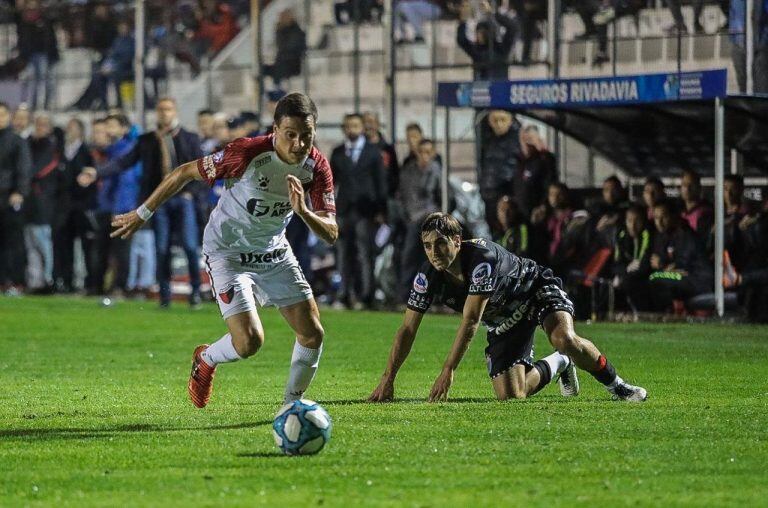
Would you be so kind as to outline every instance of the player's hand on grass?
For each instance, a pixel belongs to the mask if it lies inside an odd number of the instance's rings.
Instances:
[[[145,221],[141,219],[135,210],[130,212],[113,217],[111,224],[111,226],[116,229],[109,235],[112,238],[120,237],[122,239],[128,239],[140,228],[144,225]]]
[[[393,384],[390,380],[386,379],[382,379],[379,384],[366,401],[371,402],[389,402],[393,401],[394,397],[394,388]]]
[[[294,212],[300,216],[304,214],[307,209],[304,197],[304,191],[300,180],[296,177],[292,175],[287,175],[286,180],[288,187],[288,194],[291,206]]]
[[[443,370],[434,383],[428,399],[429,402],[438,402],[447,400],[448,393],[453,381],[453,370]]]

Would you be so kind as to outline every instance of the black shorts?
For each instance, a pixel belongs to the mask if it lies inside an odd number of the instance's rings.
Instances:
[[[573,315],[574,311],[573,305],[566,294],[562,289],[562,283],[560,279],[554,276],[550,269],[545,269],[539,274],[530,298],[520,304],[495,326],[490,327],[487,335],[488,345],[485,351],[489,376],[493,378],[518,364],[533,366],[534,350],[533,344],[536,327],[542,324],[544,319],[550,314],[557,311],[563,311]]]

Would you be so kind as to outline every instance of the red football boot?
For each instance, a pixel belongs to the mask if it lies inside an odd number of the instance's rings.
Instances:
[[[188,392],[193,403],[196,407],[201,408],[205,407],[209,401],[212,391],[212,387],[216,366],[210,366],[202,359],[201,354],[208,346],[208,344],[204,344],[196,347],[193,354],[193,359],[192,368],[188,384]]]

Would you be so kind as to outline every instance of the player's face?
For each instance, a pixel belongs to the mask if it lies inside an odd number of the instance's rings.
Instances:
[[[459,236],[452,238],[442,235],[436,231],[432,231],[422,236],[423,245],[428,259],[434,268],[441,271],[447,269],[454,261],[458,254],[461,240]]]
[[[308,155],[313,145],[315,133],[315,122],[313,116],[309,116],[305,118],[299,117],[282,117],[278,125],[274,128],[275,138],[275,146],[278,156],[285,162],[291,164],[298,164]]]

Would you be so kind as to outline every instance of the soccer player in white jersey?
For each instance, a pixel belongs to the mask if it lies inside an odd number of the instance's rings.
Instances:
[[[332,176],[328,161],[313,145],[317,115],[316,106],[307,95],[292,93],[279,100],[274,115],[274,132],[267,136],[237,139],[220,151],[183,165],[171,172],[137,210],[115,217],[113,237],[128,238],[150,218],[153,211],[193,179],[206,181],[210,186],[216,179],[225,179],[225,190],[205,229],[203,240],[203,252],[212,287],[229,332],[211,345],[203,344],[194,349],[192,370],[188,386],[190,397],[195,406],[203,408],[210,398],[215,370],[218,364],[236,361],[254,355],[264,343],[264,331],[257,312],[257,306],[275,305],[297,335],[283,401],[288,402],[300,398],[314,377],[321,353],[324,333],[312,292],[285,237],[285,229],[293,214],[297,214],[317,236],[332,245],[338,237]],[[305,189],[309,195],[313,209],[308,208],[305,201]]]

